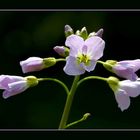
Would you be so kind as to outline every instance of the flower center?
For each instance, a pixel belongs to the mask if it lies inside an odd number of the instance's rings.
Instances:
[[[90,60],[88,55],[83,54],[79,54],[77,57],[77,60],[78,64],[82,63],[82,61],[85,65],[89,65],[90,64]]]

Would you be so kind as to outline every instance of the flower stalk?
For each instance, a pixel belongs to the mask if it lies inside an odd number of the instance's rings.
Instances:
[[[80,76],[78,75],[79,76],[75,76],[71,89],[67,97],[66,102],[62,116],[59,127],[59,129],[65,129],[67,122],[71,107],[74,95],[78,85],[78,83]]]

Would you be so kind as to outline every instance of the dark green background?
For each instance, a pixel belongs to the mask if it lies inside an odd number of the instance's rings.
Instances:
[[[85,26],[87,27],[88,32],[96,31],[102,27],[104,30],[103,39],[105,40],[106,44],[104,55],[101,60],[115,59],[118,60],[135,59],[140,58],[140,42],[139,44],[140,36],[140,12],[85,12],[87,11],[81,12],[75,11],[71,12],[63,11],[65,12],[56,11],[52,12],[48,11],[40,12],[22,12],[18,11],[14,12],[2,12],[1,10],[0,15],[0,69],[0,74],[17,75],[24,76],[33,75],[39,77],[52,77],[57,78],[63,81],[70,87],[72,83],[73,77],[67,75],[63,72],[64,62],[61,62],[50,68],[43,70],[40,72],[35,72],[27,74],[23,74],[20,67],[19,62],[26,59],[31,56],[46,57],[53,56],[59,59],[59,56],[53,51],[53,47],[57,45],[64,45],[65,40],[64,31],[64,26],[67,24],[71,25],[75,31]],[[5,100],[0,95],[0,128],[44,128],[48,129],[53,128],[58,128],[66,98],[65,92],[58,84],[51,82],[42,82],[37,86],[26,91],[16,96],[14,96]],[[74,128],[90,129],[101,128],[140,128],[140,97],[131,99],[131,105],[128,110],[121,112],[116,103],[113,92],[110,89],[107,84],[101,81],[91,80],[82,84],[78,89],[74,98],[71,111],[70,113],[69,122],[71,122],[81,118],[85,112],[89,112],[92,116],[86,121],[71,127]],[[82,77],[90,75],[99,75],[105,77],[112,75],[112,74],[105,70],[101,65],[97,65],[95,70],[93,72],[82,75]],[[140,74],[138,71],[137,74]]]

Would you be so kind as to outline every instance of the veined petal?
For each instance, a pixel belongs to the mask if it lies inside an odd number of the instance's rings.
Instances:
[[[66,38],[66,43],[65,41],[66,46],[70,47],[71,48],[75,47],[73,48],[79,48],[83,47],[84,43],[84,39],[82,37],[75,35],[71,35]]]
[[[66,64],[63,70],[64,70],[65,73],[69,75],[81,75],[81,74],[85,73],[85,71],[77,62],[76,58],[71,56],[68,56],[66,59]]]
[[[140,95],[140,82],[138,81],[133,81],[135,82],[128,80],[122,80],[124,81],[120,81],[119,85],[120,83],[120,87],[121,89],[126,91],[128,95],[128,96],[133,97],[138,97],[136,96]]]
[[[89,48],[87,48],[87,54],[91,56],[91,59],[97,60],[103,56],[103,52],[105,45],[105,44],[104,40],[97,36],[94,36],[89,38],[85,41],[85,45]]]
[[[5,75],[1,75],[0,78],[0,89],[7,89],[8,88],[8,84],[13,82],[20,81],[24,80],[24,78],[20,76],[13,76]]]
[[[3,98],[5,98],[5,99],[11,96],[16,95],[26,90],[29,86],[28,86],[26,81],[20,81],[16,82],[9,84],[8,85],[9,88],[4,91],[3,94]]]
[[[130,99],[126,92],[123,90],[119,89],[115,94],[115,98],[118,104],[118,106],[121,110],[122,111],[126,110],[126,108],[127,110],[130,105]]]
[[[84,65],[86,64],[82,63],[84,69],[89,72],[94,70],[97,62],[93,60],[91,60],[88,65]]]
[[[75,35],[71,35],[67,37],[66,40],[65,45],[69,47],[70,48],[70,52],[69,55],[71,56],[75,56],[73,57],[77,56],[78,52],[82,53],[80,52],[82,52],[82,48],[84,44],[84,39],[82,37]]]
[[[88,49],[86,45],[85,44],[82,48],[82,54],[87,55],[87,49]]]

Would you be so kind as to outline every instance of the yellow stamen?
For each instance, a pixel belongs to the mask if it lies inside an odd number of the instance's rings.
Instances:
[[[90,57],[88,55],[82,54],[78,54],[77,59],[78,64],[82,63],[82,61],[85,65],[89,65],[90,63]]]

